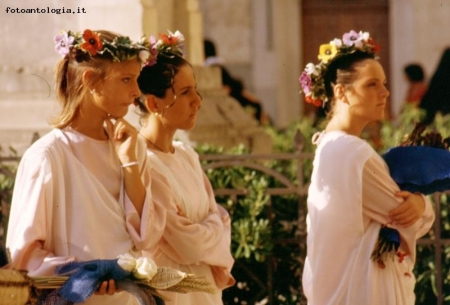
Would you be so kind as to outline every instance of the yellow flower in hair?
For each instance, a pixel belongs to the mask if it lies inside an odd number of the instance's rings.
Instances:
[[[324,44],[320,46],[319,52],[318,59],[325,63],[329,63],[327,62],[334,57],[337,53],[337,48],[335,45],[329,44]]]

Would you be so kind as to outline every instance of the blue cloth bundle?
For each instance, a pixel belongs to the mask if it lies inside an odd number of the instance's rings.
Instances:
[[[383,156],[389,168],[391,177],[399,185],[400,189],[412,192],[419,192],[423,194],[431,194],[435,192],[440,192],[450,190],[450,151],[445,149],[426,146],[401,146],[389,149]]]
[[[131,294],[136,298],[140,305],[164,305],[164,301],[153,294],[152,289],[135,278],[132,273],[121,268],[118,264],[116,259],[112,260],[95,260],[84,262],[70,262],[56,268],[55,273],[59,275],[69,276],[68,280],[60,288],[46,296],[39,304],[48,305],[70,305],[76,303],[83,303],[97,290],[103,281],[107,281],[111,279],[115,280],[116,288],[124,290]]]

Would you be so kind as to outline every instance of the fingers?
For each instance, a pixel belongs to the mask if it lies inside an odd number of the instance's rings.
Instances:
[[[95,293],[95,294],[100,295],[106,295],[104,294],[112,295],[116,292],[115,281],[111,279],[112,280],[107,281],[103,281],[98,289]]]
[[[413,194],[407,191],[399,191],[397,192],[396,192],[395,196],[400,197],[405,199],[412,195]]]
[[[110,138],[111,139],[119,141],[123,141],[127,139],[129,135],[130,136],[137,136],[137,130],[123,118],[116,119],[114,125],[109,119],[105,120],[107,127],[107,131]]]
[[[399,213],[390,215],[391,220],[393,224],[404,227],[407,227],[415,223],[420,217],[419,213],[415,210],[411,209]]]
[[[419,218],[414,216],[415,215],[412,215],[407,218],[402,219],[401,221],[397,222],[397,225],[400,226],[405,227],[405,228],[410,226],[414,224]]]
[[[111,279],[111,280],[108,281],[108,286],[107,293],[108,295],[112,295],[116,292],[115,281]]]
[[[412,225],[420,219],[425,209],[425,204],[424,200],[421,195],[411,193],[407,191],[399,191],[394,195],[401,198],[404,200],[399,206],[389,212],[389,218],[393,224],[403,227],[408,227]]]
[[[102,295],[106,294],[107,286],[108,286],[108,282],[107,281],[103,281],[105,282],[102,282],[100,286],[95,293],[95,294]]]

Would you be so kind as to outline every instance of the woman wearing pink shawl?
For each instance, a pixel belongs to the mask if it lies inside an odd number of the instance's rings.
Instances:
[[[184,38],[178,31],[167,35],[161,35],[161,39],[153,44],[152,52],[156,55],[156,62],[147,65],[141,72],[138,82],[141,91],[144,95],[139,102],[143,125],[140,134],[147,142],[148,165],[152,179],[152,193],[155,201],[165,205],[167,213],[166,229],[153,258],[158,265],[171,267],[203,277],[214,285],[217,293],[212,294],[197,292],[182,294],[166,294],[170,299],[166,304],[175,305],[222,304],[222,290],[234,284],[235,281],[230,272],[234,262],[230,249],[230,219],[228,213],[216,203],[213,190],[201,167],[197,153],[190,146],[174,140],[175,133],[178,129],[187,130],[194,127],[198,111],[202,103],[201,98],[196,89],[196,82],[192,66],[183,58],[182,45]]]

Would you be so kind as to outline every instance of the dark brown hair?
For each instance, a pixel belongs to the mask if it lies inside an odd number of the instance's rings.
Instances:
[[[166,90],[172,87],[174,78],[182,66],[187,65],[191,66],[182,56],[167,54],[159,54],[156,63],[150,66],[145,66],[141,71],[138,81],[139,88],[143,95],[150,94],[160,98],[164,98],[166,94]],[[149,114],[148,110],[139,98],[137,103],[142,114]]]

